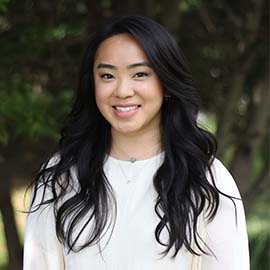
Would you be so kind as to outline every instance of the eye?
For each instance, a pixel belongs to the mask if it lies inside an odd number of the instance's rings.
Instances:
[[[100,77],[103,79],[108,80],[113,78],[113,75],[106,73],[107,74],[102,74]]]
[[[148,75],[148,74],[143,72],[139,72],[135,74],[134,77],[140,78],[145,77],[149,76]]]

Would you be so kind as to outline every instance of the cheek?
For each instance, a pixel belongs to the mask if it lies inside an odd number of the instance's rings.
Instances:
[[[110,114],[107,100],[103,95],[97,94],[96,93],[95,101],[96,99],[96,104],[99,111],[104,118],[108,120],[108,118]],[[96,92],[98,92],[97,90]]]
[[[95,88],[95,97],[97,105],[99,105],[99,104],[102,99],[100,90],[96,87]]]
[[[157,82],[150,82],[150,83],[146,85],[141,89],[144,96],[146,100],[150,101],[153,103],[159,103],[163,101],[163,91],[161,85]]]
[[[101,102],[103,103],[107,101],[110,96],[110,88],[107,86],[102,85],[98,83],[96,83],[95,86],[95,94],[96,100],[97,102]]]
[[[106,97],[104,95],[104,91],[98,87],[95,87],[95,97],[96,103],[100,111],[103,111],[104,104],[106,101]]]

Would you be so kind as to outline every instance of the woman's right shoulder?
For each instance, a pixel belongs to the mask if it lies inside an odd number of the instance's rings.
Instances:
[[[60,154],[56,152],[54,154],[41,164],[40,168],[36,177],[36,179],[32,186],[31,199],[31,205],[30,209],[32,210],[37,208],[43,200],[44,201],[49,200],[53,198],[52,188],[52,184],[51,180],[53,176],[53,170],[51,170],[51,173],[47,170],[52,168],[59,163],[60,159]]]
[[[58,164],[61,158],[61,156],[59,152],[56,152],[53,154],[49,157],[48,157],[47,161],[42,163],[41,167],[42,169],[46,168],[47,169],[52,167]]]
[[[74,165],[70,167],[68,171],[62,171],[60,169],[55,176],[56,170],[56,165],[60,163],[61,157],[60,153],[57,152],[49,158],[41,166],[39,177],[35,183],[33,187],[32,194],[32,198],[34,198],[35,204],[44,200],[48,200],[53,199],[54,195],[53,194],[59,195],[62,190],[66,188],[66,195],[65,199],[66,199],[78,191],[79,187],[77,175],[77,171]],[[45,169],[45,171],[41,171]]]

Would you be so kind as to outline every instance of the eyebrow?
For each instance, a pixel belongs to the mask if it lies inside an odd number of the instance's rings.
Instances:
[[[148,62],[142,61],[144,62],[140,62],[128,65],[127,68],[127,69],[131,69],[136,67],[147,66],[151,68],[151,66]],[[117,69],[116,66],[109,64],[104,63],[100,63],[99,65],[98,63],[97,69],[103,68],[114,69],[114,70]]]

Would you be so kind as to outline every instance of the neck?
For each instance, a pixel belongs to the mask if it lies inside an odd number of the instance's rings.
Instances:
[[[110,155],[115,158],[123,160],[127,160],[131,158],[131,157],[135,158],[139,160],[150,158],[158,154],[162,151],[161,136],[160,132],[150,132],[142,134],[139,137],[137,133],[136,136],[128,135],[116,132],[112,130],[112,145]]]

